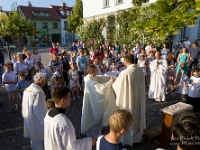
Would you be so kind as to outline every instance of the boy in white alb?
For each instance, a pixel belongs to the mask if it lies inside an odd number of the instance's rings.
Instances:
[[[8,92],[9,102],[11,110],[11,113],[14,113],[14,103],[16,107],[17,110],[18,108],[18,95],[16,91],[16,87],[17,79],[13,71],[11,71],[11,65],[9,64],[4,64],[4,67],[5,71],[3,75],[2,76],[2,83],[5,84],[6,91]]]
[[[89,137],[78,140],[76,139],[75,130],[71,122],[65,115],[65,111],[67,107],[69,107],[71,99],[71,96],[69,87],[63,86],[58,86],[53,89],[52,96],[53,99],[55,104],[55,107],[54,107],[48,111],[45,117],[44,122],[44,135],[45,149],[48,150],[91,150],[93,145],[95,144],[95,140],[93,140]]]

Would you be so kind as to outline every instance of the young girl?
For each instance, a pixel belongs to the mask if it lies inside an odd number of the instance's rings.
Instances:
[[[153,51],[149,51],[148,56],[146,60],[146,64],[147,68],[146,66],[147,81],[148,85],[150,82],[150,76],[151,74],[150,69],[150,65],[153,61],[155,59],[154,56],[154,52]]]
[[[37,50],[35,48],[33,51],[33,56],[32,56],[35,62],[35,69],[37,73],[39,69],[38,66],[38,62],[41,62],[41,56],[39,55]]]
[[[181,101],[182,99],[185,103],[186,102],[188,95],[188,88],[189,80],[186,74],[182,75],[181,79],[182,77],[181,81],[181,85],[178,90],[178,93],[182,94],[181,95]]]
[[[44,66],[41,62],[38,62],[38,68],[39,68],[38,72],[40,73],[44,73],[46,76],[47,80],[50,80],[51,76],[51,74],[49,70],[45,67]],[[43,88],[43,90],[46,96],[46,99],[51,98],[51,95],[48,85],[47,81]]]
[[[17,53],[14,53],[13,55],[13,59],[11,61],[14,65],[17,61]]]
[[[106,71],[108,71],[111,63],[111,61],[109,57],[108,52],[105,52],[105,55],[103,61],[104,66],[105,64]]]
[[[70,66],[71,67],[69,72],[69,76],[70,82],[69,80],[70,86],[70,87],[72,94],[72,99],[75,100],[75,92],[78,99],[82,98],[79,96],[79,77],[78,70],[76,68],[75,64],[72,63]]]
[[[145,76],[146,76],[146,60],[144,55],[140,55],[142,56],[140,57],[137,64],[139,68],[140,67],[143,71]]]
[[[122,63],[123,62],[119,62],[117,70],[120,72],[125,69]]]
[[[166,94],[169,94],[167,93],[168,87],[167,89],[168,85],[169,80],[171,83],[171,89],[173,93],[174,91],[174,84],[175,74],[175,70],[176,62],[174,57],[174,53],[171,53],[171,52],[167,55],[166,59],[168,63],[167,79],[166,84]]]
[[[50,81],[51,85],[51,91],[53,91],[54,87],[62,85],[64,85],[64,79],[57,70],[56,72],[54,72],[52,76]]]
[[[102,75],[102,73],[99,66],[99,61],[96,57],[96,59],[94,59],[94,63],[93,63],[97,68],[98,72],[97,75]]]
[[[110,67],[110,71],[115,72],[117,71],[117,69],[115,61],[113,59],[111,66]]]
[[[77,54],[77,52],[76,51],[72,51],[70,60],[70,64],[76,64]]]
[[[28,70],[34,69],[34,66],[35,62],[34,58],[31,57],[31,54],[28,50],[25,54],[27,58],[24,60],[24,61],[28,68]]]

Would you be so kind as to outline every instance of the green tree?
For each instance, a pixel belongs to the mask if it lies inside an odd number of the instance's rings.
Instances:
[[[142,6],[142,4],[149,2],[149,0],[132,0],[132,3],[136,6]]]
[[[76,29],[80,26],[83,25],[83,8],[82,1],[80,0],[76,0],[75,7],[74,5],[72,14],[69,15],[67,19],[68,23],[68,26],[64,29],[67,30],[68,32],[75,33],[76,33]]]
[[[26,32],[30,35],[33,35],[35,30],[35,27],[33,23],[28,20],[23,19],[25,18],[20,17],[20,16],[17,11],[14,11],[12,15],[8,16],[5,21],[5,23],[7,34],[14,35],[12,36],[17,36],[18,38],[19,46],[20,44],[20,37],[24,35]]]

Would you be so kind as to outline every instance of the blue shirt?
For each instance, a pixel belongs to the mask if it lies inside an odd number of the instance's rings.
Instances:
[[[124,149],[124,147],[122,143],[121,142],[117,144],[114,144],[110,143],[106,140],[104,136],[100,139],[100,141],[99,150],[120,150]]]
[[[70,50],[72,51],[76,50],[77,52],[77,46],[71,46]]]
[[[23,80],[19,80],[17,83],[16,88],[16,90],[23,89],[23,88],[27,88],[30,84],[27,80],[21,81]]]
[[[78,62],[81,69],[85,69],[87,65],[87,59],[84,55],[83,57],[79,56],[78,58],[77,56],[77,64]],[[78,71],[83,71],[79,69],[78,69]]]

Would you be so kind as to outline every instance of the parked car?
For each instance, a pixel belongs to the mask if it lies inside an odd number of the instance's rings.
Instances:
[[[15,44],[11,44],[9,43],[9,49],[12,50],[16,49],[16,45]],[[6,49],[8,48],[8,46],[7,45],[3,47]]]

